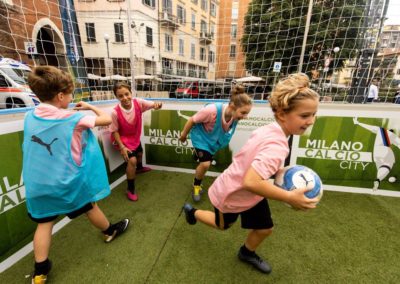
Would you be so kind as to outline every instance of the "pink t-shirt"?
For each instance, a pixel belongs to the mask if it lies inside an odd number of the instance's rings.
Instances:
[[[123,117],[127,120],[128,123],[133,124],[135,117],[135,115],[134,106],[132,102],[132,106],[130,110],[126,110],[121,106],[122,113]],[[154,103],[155,102],[146,100],[139,98],[135,98],[139,104],[140,107],[142,112],[144,112],[150,109],[154,108]],[[119,127],[118,121],[118,117],[117,113],[115,109],[114,108],[111,114],[112,120],[112,122],[109,128],[111,132],[115,132],[118,131]]]
[[[213,129],[216,121],[217,113],[217,108],[215,104],[209,104],[204,107],[199,111],[192,117],[193,121],[193,122],[197,124],[202,123],[204,128],[207,132],[211,132]],[[221,122],[222,120],[222,126],[225,131],[229,131],[230,127],[233,122],[233,118],[231,118],[227,123],[225,120],[225,112],[228,105],[224,103],[223,108],[222,117]]]
[[[287,138],[278,123],[275,122],[261,127],[254,131],[249,139],[237,154],[233,158],[232,164],[217,178],[209,189],[208,193],[211,203],[223,213],[233,213],[242,212],[251,208],[261,201],[264,197],[257,195],[241,188],[246,171],[251,167],[265,180],[269,179],[273,175],[281,168],[289,152],[289,150]]]
[[[81,164],[82,145],[81,141],[82,137],[82,132],[87,129],[95,127],[96,116],[84,115],[79,121],[76,125],[71,142],[71,147],[72,157],[76,164],[79,165]],[[41,103],[35,109],[34,114],[42,118],[49,119],[62,119],[71,116],[74,112],[70,110],[65,109],[61,109],[49,104]]]

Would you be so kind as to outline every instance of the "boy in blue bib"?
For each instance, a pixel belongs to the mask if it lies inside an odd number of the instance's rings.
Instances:
[[[51,241],[52,229],[58,216],[64,214],[73,219],[85,213],[92,224],[103,232],[105,242],[109,243],[126,230],[129,224],[129,219],[124,219],[114,224],[110,223],[96,203],[110,194],[110,189],[103,157],[96,138],[90,129],[96,126],[105,126],[111,124],[111,116],[94,106],[84,102],[77,103],[75,109],[80,110],[92,110],[97,116],[87,116],[81,113],[67,110],[69,104],[72,100],[72,94],[74,87],[71,75],[52,66],[39,66],[28,77],[29,86],[42,102],[38,107],[26,113],[24,124],[23,163],[23,176],[26,193],[26,201],[29,217],[38,224],[33,241],[35,262],[33,279],[32,283],[44,283],[51,268],[51,263],[48,257]]]
[[[230,100],[229,104],[216,103],[207,105],[193,116],[188,119],[181,133],[180,141],[185,142],[189,133],[195,152],[195,159],[200,164],[197,166],[193,183],[193,190],[192,195],[193,201],[197,202],[201,200],[201,195],[202,191],[201,182],[210,166],[214,156],[217,151],[229,145],[229,143],[235,131],[238,121],[247,117],[252,107],[252,100],[244,91],[244,87],[237,85],[232,88]]]

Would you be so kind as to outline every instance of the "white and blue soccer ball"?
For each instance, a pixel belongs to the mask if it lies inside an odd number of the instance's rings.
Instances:
[[[296,188],[306,188],[312,190],[305,192],[305,196],[309,198],[313,198],[317,197],[320,199],[323,193],[323,186],[320,178],[314,171],[309,168],[305,166],[297,165],[289,166],[279,170],[275,176],[274,184],[285,190],[290,191]]]

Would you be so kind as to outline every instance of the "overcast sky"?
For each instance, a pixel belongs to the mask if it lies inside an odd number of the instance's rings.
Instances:
[[[400,25],[400,0],[389,0],[389,5],[387,13],[387,16],[389,19],[385,21],[385,25],[391,25],[395,24]]]

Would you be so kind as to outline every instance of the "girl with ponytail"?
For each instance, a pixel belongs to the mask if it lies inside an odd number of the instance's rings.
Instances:
[[[196,169],[193,185],[192,199],[196,202],[200,201],[202,190],[201,183],[206,173],[210,166],[216,152],[228,145],[235,131],[238,120],[246,119],[252,107],[252,99],[246,94],[243,86],[235,85],[232,90],[229,104],[218,103],[208,104],[188,120],[183,129],[180,139],[183,143],[187,138],[190,131],[191,140],[195,151],[194,159],[200,163]]]

